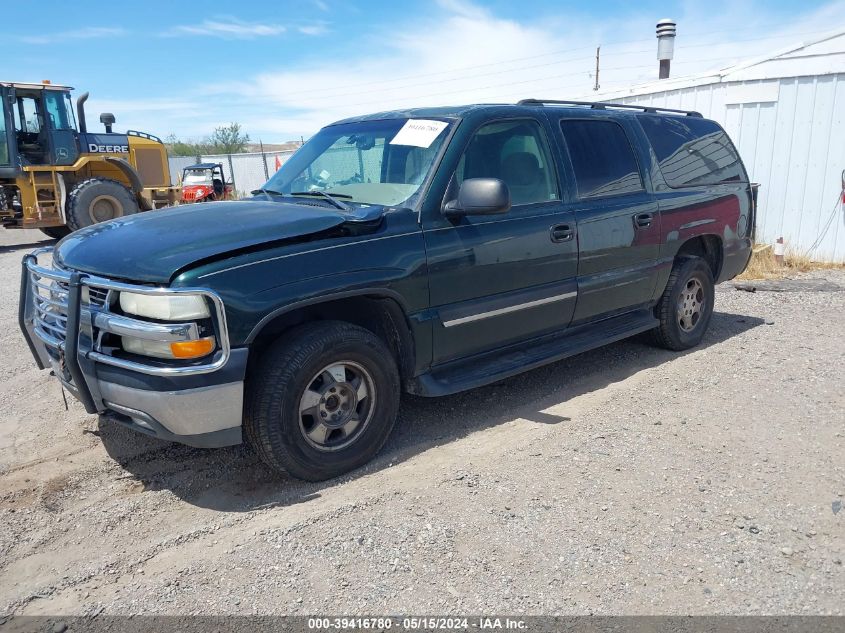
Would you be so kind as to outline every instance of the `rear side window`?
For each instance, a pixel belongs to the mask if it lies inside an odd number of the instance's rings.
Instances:
[[[668,185],[675,188],[680,187],[746,181],[747,177],[737,152],[724,130],[715,122],[700,118],[671,116],[648,115],[638,118],[656,154],[660,169]]]
[[[611,196],[638,192],[644,190],[637,161],[624,129],[616,122],[599,120],[561,120],[560,124],[573,166],[578,191],[580,198]]]

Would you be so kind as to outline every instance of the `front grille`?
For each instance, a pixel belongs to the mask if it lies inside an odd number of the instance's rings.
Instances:
[[[106,305],[108,298],[108,290],[103,288],[89,287],[88,288],[88,296],[91,306],[98,307],[103,307]]]
[[[50,347],[58,349],[66,340],[66,336],[68,318],[69,290],[68,281],[70,277],[70,272],[54,263],[52,268],[41,274],[31,269],[29,273],[32,287],[32,296],[34,312],[33,317],[35,334]],[[86,286],[86,291],[82,295],[84,304],[94,308],[104,308],[108,302],[108,289]]]
[[[34,324],[35,334],[51,347],[58,348],[63,345],[66,339],[68,312],[68,284],[65,280],[49,278],[30,271],[34,309]]]

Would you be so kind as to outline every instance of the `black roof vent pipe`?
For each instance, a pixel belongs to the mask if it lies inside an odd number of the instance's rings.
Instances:
[[[87,126],[85,117],[84,104],[89,97],[89,93],[85,92],[78,97],[77,102],[77,110],[79,129],[80,133],[84,134],[87,133]]]

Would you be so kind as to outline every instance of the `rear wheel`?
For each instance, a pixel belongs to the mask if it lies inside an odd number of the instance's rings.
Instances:
[[[57,226],[55,227],[44,227],[40,229],[42,233],[54,239],[60,239],[71,233],[71,230],[66,226]]]
[[[678,351],[696,346],[704,336],[712,315],[714,304],[714,284],[712,272],[707,262],[699,257],[686,257],[676,260],[663,294],[656,308],[656,315],[661,323],[653,332],[653,337],[656,343],[665,348]]]
[[[66,208],[68,225],[72,230],[76,230],[112,219],[137,213],[139,209],[138,204],[133,195],[125,186],[115,180],[99,178],[85,179],[75,186],[68,197]]]
[[[270,347],[248,379],[244,424],[247,440],[266,464],[275,469],[305,480],[319,481],[340,475],[366,463],[382,448],[394,425],[398,409],[400,387],[398,369],[390,351],[383,342],[370,331],[347,323],[327,321],[309,324],[293,330]]]

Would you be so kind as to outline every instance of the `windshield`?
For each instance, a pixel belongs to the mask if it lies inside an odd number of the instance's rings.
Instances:
[[[185,172],[183,180],[183,185],[212,184],[212,172],[209,168],[204,170],[189,170]]]
[[[332,195],[342,196],[344,202],[393,206],[405,204],[416,194],[429,173],[435,158],[444,141],[449,123],[445,121],[422,119],[393,119],[387,120],[357,122],[327,127],[314,136],[294,154],[264,186],[266,190],[287,194],[322,191]]]

